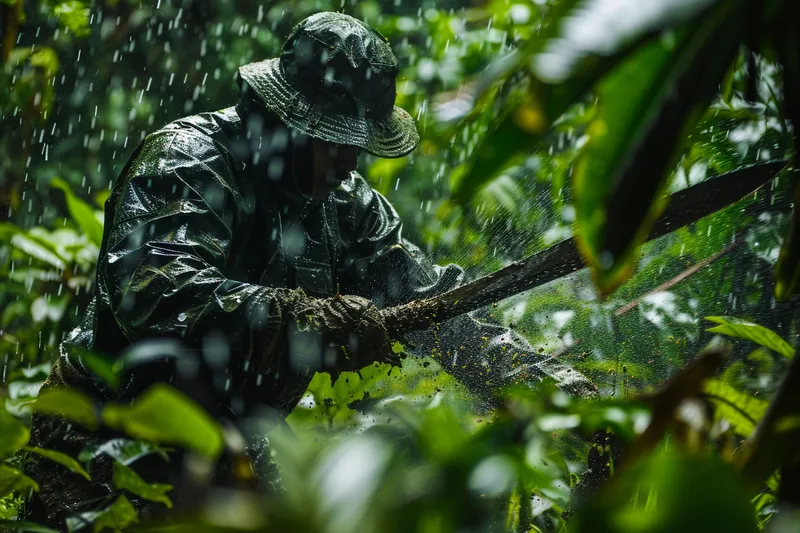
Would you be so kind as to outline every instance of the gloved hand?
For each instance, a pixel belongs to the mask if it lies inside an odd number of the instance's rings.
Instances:
[[[342,371],[356,370],[377,361],[393,364],[397,363],[400,357],[392,351],[392,340],[384,320],[377,307],[369,300],[363,297],[338,295],[327,298],[315,298],[307,296],[301,289],[290,291],[289,297],[283,300],[290,332],[294,328],[294,334],[313,333],[322,341],[327,354],[335,354],[335,361],[327,361],[325,370]]]

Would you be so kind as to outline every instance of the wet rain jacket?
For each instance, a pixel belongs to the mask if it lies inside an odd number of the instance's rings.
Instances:
[[[181,363],[156,363],[137,373],[121,391],[108,391],[71,355],[77,347],[111,355],[118,354],[135,342],[155,338],[177,338],[204,362],[202,378],[192,380],[192,395],[214,414],[241,415],[258,403],[290,411],[313,376],[314,364],[304,369],[293,368],[284,352],[273,348],[281,340],[285,311],[273,298],[275,288],[301,288],[311,295],[355,294],[371,299],[381,308],[444,292],[464,282],[464,271],[456,265],[440,266],[431,263],[418,248],[403,238],[401,221],[390,203],[355,172],[324,201],[311,201],[299,192],[289,164],[275,159],[255,157],[243,123],[247,107],[242,103],[235,107],[180,119],[147,136],[120,175],[106,204],[105,231],[97,269],[96,295],[84,325],[67,340],[47,386],[65,383],[82,388],[102,401],[131,399],[154,381],[174,381]],[[424,354],[438,347],[438,363],[470,388],[487,398],[495,388],[517,382],[536,382],[547,374],[577,393],[591,392],[593,386],[578,373],[548,357],[536,354],[533,348],[515,332],[462,315],[443,324],[435,337],[425,332],[411,336]],[[86,439],[67,445],[65,426],[34,421],[34,444],[78,454]]]

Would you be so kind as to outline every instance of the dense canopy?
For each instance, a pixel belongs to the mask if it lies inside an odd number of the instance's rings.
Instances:
[[[662,532],[789,530],[798,527],[798,400],[789,392],[800,386],[794,355],[800,323],[795,293],[800,292],[795,131],[800,117],[800,13],[792,0],[647,0],[325,1],[69,0],[0,0],[0,400],[0,514],[2,527],[23,528],[27,499],[40,487],[24,473],[26,454],[40,454],[79,476],[91,476],[91,463],[104,454],[114,460],[114,498],[63,526],[122,529],[138,521],[129,497],[170,504],[170,487],[136,475],[136,460],[176,446],[197,460],[185,468],[203,508],[175,519],[181,529],[215,531],[562,531]],[[295,24],[319,11],[341,11],[366,22],[386,37],[400,66],[395,104],[412,115],[422,140],[415,152],[397,159],[360,154],[358,172],[397,210],[405,237],[438,265],[456,263],[472,281],[540,252],[548,262],[542,280],[483,303],[472,317],[511,328],[543,356],[583,373],[601,393],[593,400],[572,396],[546,381],[493,391],[494,402],[458,382],[447,351],[409,352],[398,367],[375,363],[356,372],[317,373],[284,424],[267,411],[237,426],[212,418],[176,388],[158,384],[130,404],[101,404],[70,389],[36,398],[64,339],[82,320],[95,289],[95,272],[103,236],[103,205],[127,161],[147,135],[186,115],[223,110],[239,102],[238,67],[277,56]],[[31,411],[62,415],[82,427],[112,427],[128,436],[72,458],[28,445]],[[239,488],[218,494],[208,474],[217,460],[239,462],[241,434],[270,436],[283,490],[246,491],[251,468],[242,466]],[[110,388],[118,381],[121,364],[87,352],[84,363]],[[452,300],[436,311],[458,307]]]

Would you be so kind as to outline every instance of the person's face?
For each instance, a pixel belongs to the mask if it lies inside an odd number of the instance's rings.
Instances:
[[[304,191],[315,199],[324,199],[345,180],[349,177],[350,173],[357,168],[359,148],[354,146],[329,143],[320,139],[312,138],[313,166],[313,175],[310,190]]]

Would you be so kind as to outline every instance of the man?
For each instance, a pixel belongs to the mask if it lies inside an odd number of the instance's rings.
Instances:
[[[238,106],[180,119],[149,135],[133,154],[106,203],[105,232],[97,269],[96,297],[85,324],[66,342],[47,386],[70,384],[104,400],[129,400],[157,380],[175,382],[217,416],[237,419],[263,404],[289,413],[306,388],[314,371],[352,371],[377,361],[395,363],[391,336],[377,309],[435,295],[461,284],[464,276],[459,266],[434,266],[401,233],[403,227],[393,207],[355,172],[361,150],[383,157],[401,157],[412,151],[420,141],[412,117],[394,104],[398,63],[384,37],[368,25],[340,13],[321,13],[303,20],[290,34],[280,57],[242,66],[237,79],[243,94]],[[512,331],[464,316],[444,323],[435,336],[423,332],[410,339],[427,353],[436,347],[443,367],[485,398],[502,385],[551,377],[570,392],[590,394],[594,389],[588,380],[553,359],[536,355],[532,347]],[[161,358],[134,371],[119,392],[105,389],[80,362],[80,348],[115,356],[134,343],[156,338],[176,338],[197,357]],[[48,522],[107,500],[107,488],[96,488],[93,498],[65,497],[66,483],[51,476],[39,498]],[[76,454],[93,436],[70,437],[67,425],[38,417],[33,430],[35,444]],[[65,509],[64,499],[81,502]]]

